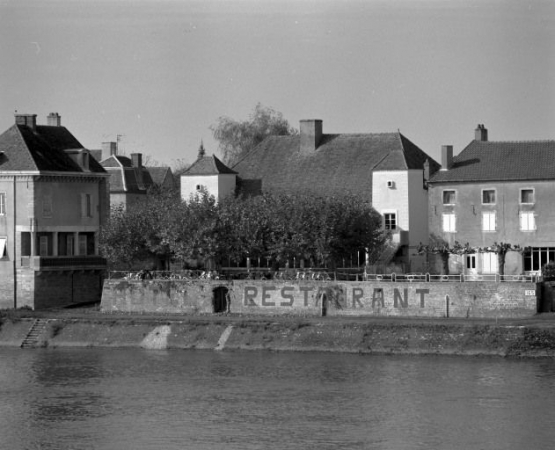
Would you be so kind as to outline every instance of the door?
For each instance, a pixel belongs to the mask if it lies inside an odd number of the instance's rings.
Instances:
[[[465,275],[477,275],[476,255],[474,254],[469,254],[465,255]]]

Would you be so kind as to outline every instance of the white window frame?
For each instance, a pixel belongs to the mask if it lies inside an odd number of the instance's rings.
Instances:
[[[6,196],[5,192],[0,192],[0,216],[5,215],[6,215]]]
[[[482,273],[487,274],[497,274],[499,269],[498,266],[498,257],[497,253],[491,252],[481,252],[482,260]]]
[[[531,205],[535,204],[535,188],[522,188],[520,189],[519,190],[519,204],[527,205]],[[532,191],[532,196],[533,198],[532,202],[523,202],[523,200],[522,196],[524,191]]]
[[[443,232],[456,232],[456,217],[455,213],[443,213],[442,216],[442,228]]]
[[[534,212],[530,211],[519,211],[519,225],[520,231],[530,232],[531,231],[536,231],[537,228],[536,223],[535,216]]]
[[[442,191],[442,204],[445,205],[455,205],[456,203],[457,191],[452,189],[446,189]],[[445,203],[445,193],[447,193],[448,192],[452,192],[453,194],[453,202],[451,203]]]
[[[496,212],[494,211],[483,211],[482,214],[482,231],[491,232],[497,231],[496,230]]]
[[[482,189],[481,192],[481,204],[484,205],[495,205],[497,202],[497,189],[493,188],[488,188],[486,189]],[[485,203],[484,200],[484,193],[489,191],[493,191],[494,195],[494,200],[493,202]]]
[[[398,230],[399,226],[398,221],[398,215],[396,211],[385,211],[383,212],[384,222],[384,229],[393,231]],[[388,227],[387,225],[388,221],[386,217],[388,215],[393,217],[393,227]]]

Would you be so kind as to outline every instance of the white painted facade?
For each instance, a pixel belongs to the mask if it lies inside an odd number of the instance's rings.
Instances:
[[[396,220],[396,229],[392,231],[392,240],[402,245],[408,245],[408,258],[411,262],[411,271],[424,271],[425,259],[416,254],[416,247],[421,243],[425,244],[429,241],[427,191],[424,187],[423,170],[401,170],[397,171],[373,171],[372,205],[376,211],[382,215],[383,227],[386,228],[387,214],[395,214]]]
[[[236,181],[236,174],[214,174],[210,175],[181,175],[181,198],[184,200],[188,200],[198,192],[205,188],[207,192],[215,197],[217,201],[221,201],[224,198],[235,193]]]

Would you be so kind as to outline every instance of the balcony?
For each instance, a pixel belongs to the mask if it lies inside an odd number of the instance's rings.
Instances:
[[[30,268],[37,271],[46,270],[101,270],[106,269],[106,259],[95,255],[90,256],[25,256],[21,257],[21,266]]]

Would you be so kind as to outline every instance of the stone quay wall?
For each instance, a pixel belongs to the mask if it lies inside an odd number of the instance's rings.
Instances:
[[[451,282],[355,282],[317,281],[295,282],[240,280],[229,281],[215,280],[105,280],[102,297],[101,309],[106,312],[149,312],[187,314],[201,314],[224,312],[239,314],[319,316],[447,317],[458,318],[520,318],[531,317],[540,311],[541,295],[541,285],[535,283]]]

